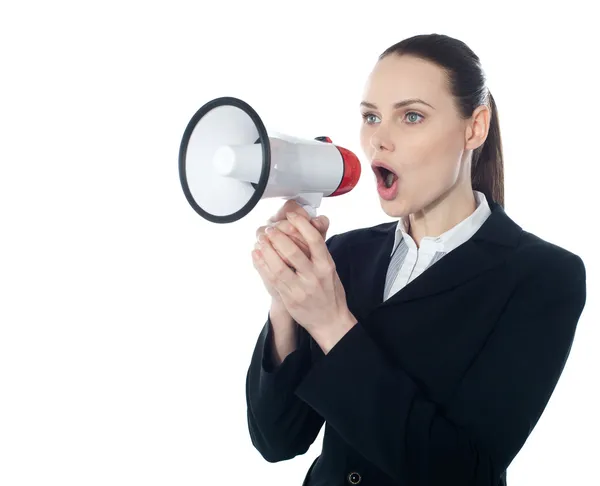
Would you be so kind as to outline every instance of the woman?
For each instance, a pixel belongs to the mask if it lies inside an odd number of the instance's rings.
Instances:
[[[361,147],[374,166],[383,211],[399,220],[325,238],[327,222],[311,221],[297,209],[268,233],[260,232],[260,249],[253,253],[254,263],[274,301],[256,346],[246,381],[248,421],[252,443],[267,461],[277,463],[307,452],[325,422],[323,450],[306,475],[304,485],[506,485],[506,469],[522,447],[543,412],[563,370],[586,298],[586,275],[582,258],[523,230],[504,213],[502,151],[497,111],[477,56],[463,42],[441,35],[424,35],[407,39],[384,51],[369,77],[362,105]]]

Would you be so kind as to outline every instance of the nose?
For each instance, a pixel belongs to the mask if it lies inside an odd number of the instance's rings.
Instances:
[[[394,146],[391,140],[387,134],[383,132],[381,128],[372,134],[370,142],[371,147],[377,151],[382,151],[386,150],[389,151],[394,151]]]

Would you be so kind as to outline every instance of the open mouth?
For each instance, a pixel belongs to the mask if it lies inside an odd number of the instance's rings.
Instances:
[[[378,183],[382,183],[386,188],[390,189],[398,177],[395,173],[384,167],[380,166],[374,166],[373,169],[376,175]]]

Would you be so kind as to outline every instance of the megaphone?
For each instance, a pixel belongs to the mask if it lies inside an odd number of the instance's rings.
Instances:
[[[261,199],[277,197],[295,200],[314,218],[323,197],[332,197],[347,193],[355,187],[359,180],[361,172],[360,162],[356,155],[345,148],[334,145],[328,137],[318,137],[314,139],[301,139],[282,134],[269,135],[260,117],[248,103],[233,97],[221,97],[208,102],[197,111],[188,123],[181,142],[179,156],[179,174],[182,188],[188,202],[197,213],[208,221],[216,223],[229,223],[237,221],[247,215]]]

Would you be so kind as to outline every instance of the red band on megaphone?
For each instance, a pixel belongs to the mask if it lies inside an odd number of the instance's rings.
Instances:
[[[334,193],[332,193],[330,197],[341,195],[346,193],[353,189],[357,184],[360,178],[361,172],[361,165],[359,160],[355,154],[349,150],[339,146],[336,146],[342,156],[344,163],[344,171],[342,181]]]

